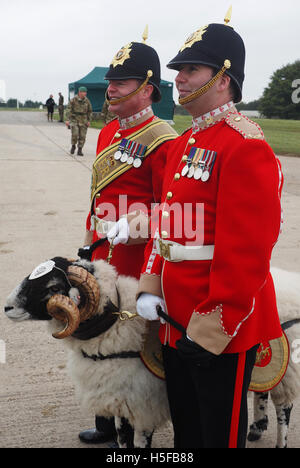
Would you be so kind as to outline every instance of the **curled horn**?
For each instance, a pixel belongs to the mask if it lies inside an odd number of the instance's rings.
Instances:
[[[79,289],[81,297],[81,303],[83,303],[79,306],[80,316],[80,322],[83,322],[95,315],[98,309],[100,298],[100,290],[97,281],[94,276],[85,269],[79,266],[71,265],[68,269],[68,277],[71,284]]]
[[[47,309],[49,314],[53,317],[62,322],[67,323],[62,331],[54,333],[52,336],[57,339],[62,339],[67,337],[71,335],[78,327],[80,323],[80,313],[78,308],[74,302],[67,296],[57,294],[50,298],[47,304]]]
[[[70,265],[67,272],[68,278],[71,284],[79,289],[81,298],[81,304],[79,307],[67,296],[57,294],[50,298],[47,304],[48,313],[53,317],[62,322],[66,323],[65,328],[61,331],[53,334],[53,338],[62,339],[71,335],[76,331],[80,324],[95,315],[99,306],[100,296],[100,289],[95,277],[83,268],[75,265]]]

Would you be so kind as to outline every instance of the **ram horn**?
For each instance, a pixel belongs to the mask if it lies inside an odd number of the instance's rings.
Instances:
[[[68,267],[68,277],[70,282],[73,286],[78,288],[80,293],[81,299],[81,303],[79,307],[80,315],[80,321],[83,322],[95,315],[98,309],[100,298],[100,291],[98,283],[95,277],[85,269],[79,266],[73,265]]]
[[[78,308],[74,302],[67,296],[57,294],[50,298],[47,304],[47,309],[49,314],[56,319],[62,322],[66,323],[64,329],[60,331],[53,334],[52,336],[57,339],[62,339],[67,337],[73,334],[78,327],[80,323],[80,313]]]

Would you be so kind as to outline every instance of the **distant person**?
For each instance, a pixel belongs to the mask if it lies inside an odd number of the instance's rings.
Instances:
[[[82,149],[84,145],[86,138],[87,130],[90,125],[90,121],[92,114],[92,107],[91,103],[87,97],[87,87],[80,87],[77,94],[69,103],[67,110],[67,116],[66,125],[71,128],[71,144],[72,144],[70,152],[72,154],[76,153],[75,152],[77,141],[78,143],[78,151],[76,155],[83,156]]]
[[[64,96],[63,96],[60,91],[58,94],[59,94],[58,110],[59,112],[59,122],[64,122]]]
[[[53,121],[53,115],[55,103],[52,93],[48,99],[47,99],[46,103],[47,111],[47,115],[48,121]]]
[[[104,121],[106,125],[112,121],[113,120],[117,118],[117,116],[111,111],[109,111],[109,105],[107,100],[105,98],[101,113],[101,117],[103,121]]]

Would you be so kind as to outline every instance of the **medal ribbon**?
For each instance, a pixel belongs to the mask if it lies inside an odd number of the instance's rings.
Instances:
[[[131,149],[130,156],[134,158],[135,160],[135,155],[137,151],[138,147],[139,144],[137,142],[133,142],[133,145]]]
[[[209,150],[206,152],[208,153],[208,157],[206,163],[206,168],[209,172],[211,175],[213,167],[215,162],[217,153],[215,151]]]
[[[200,166],[203,156],[205,152],[205,149],[197,148],[196,147],[195,155],[194,155],[192,163],[195,167]]]
[[[145,146],[141,144],[139,144],[134,159],[139,158],[142,160],[143,159],[145,154],[147,150],[147,146]]]
[[[122,152],[124,151],[128,141],[127,139],[123,138],[121,141],[120,145],[119,146],[118,150]]]

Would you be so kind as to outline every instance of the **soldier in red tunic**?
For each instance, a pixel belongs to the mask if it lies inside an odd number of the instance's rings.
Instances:
[[[191,35],[168,66],[178,71],[175,82],[179,93],[179,101],[193,117],[192,127],[174,141],[168,153],[163,184],[161,209],[156,234],[146,247],[146,258],[141,277],[137,307],[139,314],[150,320],[158,320],[157,305],[161,306],[163,318],[160,330],[169,401],[174,429],[176,448],[227,447],[244,447],[246,442],[247,422],[247,393],[258,345],[261,341],[279,338],[282,333],[277,310],[273,283],[269,269],[272,250],[278,238],[281,225],[281,209],[280,196],[283,182],[280,164],[269,145],[265,142],[262,130],[235,109],[234,102],[241,101],[244,72],[245,50],[243,40],[231,26],[223,24],[209,24]]]
[[[119,217],[125,221],[125,232],[128,224],[122,216],[139,212],[147,215],[151,213],[152,204],[161,200],[162,177],[168,145],[178,135],[167,123],[153,115],[151,104],[160,100],[160,65],[159,58],[155,50],[144,43],[133,42],[123,47],[115,56],[106,75],[108,81],[107,98],[110,110],[118,117],[102,129],[98,139],[96,160],[93,165],[91,195],[91,209],[87,218],[85,244],[84,249],[80,249],[80,255],[93,260],[108,258],[110,243],[106,240]],[[116,245],[111,262],[116,268],[118,273],[139,278],[144,259],[144,250],[147,240],[147,232],[144,237],[132,245]],[[89,443],[101,443],[111,439],[115,432],[113,421],[107,420],[99,415],[96,419],[96,429],[80,432],[80,440]],[[105,239],[99,246],[100,239]]]

